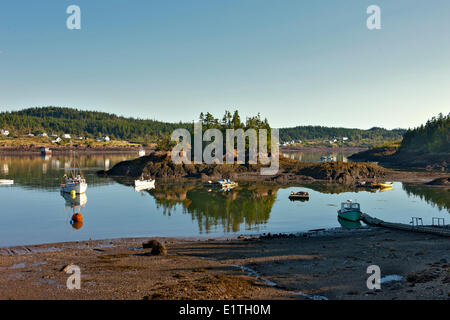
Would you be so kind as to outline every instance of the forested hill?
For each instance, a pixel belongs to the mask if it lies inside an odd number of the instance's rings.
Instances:
[[[176,128],[192,128],[192,123],[170,123],[153,120],[146,120],[119,116],[103,112],[76,110],[78,109],[55,107],[42,107],[38,108],[31,108],[18,111],[0,113],[0,129],[8,129],[13,137],[30,133],[36,134],[42,132],[60,135],[64,133],[97,138],[106,134],[113,139],[147,142],[154,142],[159,139],[168,137]],[[401,140],[404,130],[400,129],[394,130],[388,130],[381,128],[373,128],[369,130],[340,128],[332,128],[320,126],[303,126],[292,128],[280,128],[280,141],[302,140],[304,142],[309,141],[313,144],[323,144],[337,138],[338,144],[344,144],[343,140],[345,136],[345,145],[369,146],[395,140]],[[238,113],[234,117],[227,111],[224,116],[225,120],[214,119],[209,113],[209,118],[205,116],[202,122],[207,125],[210,117],[219,124],[226,120],[230,123],[235,118],[240,121]],[[253,122],[252,118],[248,118],[247,121]]]
[[[280,129],[280,141],[305,140],[322,140],[320,139],[332,140],[336,138],[337,142],[342,142],[342,138],[348,138],[347,143],[353,144],[370,146],[376,144],[382,144],[386,142],[401,140],[403,135],[406,131],[405,129],[397,129],[389,130],[382,128],[376,127],[366,130],[358,129],[317,126],[297,126],[299,127]]]
[[[425,124],[417,128],[411,129],[406,132],[399,151],[406,151],[450,153],[450,113],[446,116],[440,113],[438,117],[434,117]]]
[[[4,112],[0,113],[0,128],[8,129],[12,135],[43,132],[50,134],[52,133],[57,134],[68,133],[76,135],[98,137],[98,136],[107,135],[115,139],[137,139],[142,140],[143,136],[149,139],[157,139],[168,135],[177,128],[190,126],[189,124],[169,123],[152,120],[143,120],[139,119],[122,117],[103,112],[90,111],[86,111],[69,108],[51,107],[43,107],[41,108],[32,108],[11,112]]]

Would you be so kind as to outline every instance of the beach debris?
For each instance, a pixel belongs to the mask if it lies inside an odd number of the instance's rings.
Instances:
[[[149,248],[153,248],[153,246],[155,246],[158,242],[157,240],[151,239],[153,240],[146,241],[142,243],[142,245],[144,249]]]

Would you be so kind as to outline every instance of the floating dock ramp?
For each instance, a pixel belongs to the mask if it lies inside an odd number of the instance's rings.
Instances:
[[[397,223],[386,222],[382,220],[369,216],[368,214],[362,213],[361,220],[368,225],[400,230],[405,231],[415,232],[429,234],[437,235],[439,236],[450,237],[450,226],[419,226]]]

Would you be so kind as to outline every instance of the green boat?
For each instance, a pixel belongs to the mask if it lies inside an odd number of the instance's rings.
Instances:
[[[338,221],[342,228],[349,229],[357,229],[361,227],[362,227],[362,225],[360,221],[350,221],[343,219],[339,217],[338,216]]]
[[[348,201],[341,204],[341,208],[338,212],[338,217],[345,220],[349,221],[353,221],[355,222],[360,220],[361,218],[360,204],[351,200],[348,200]]]

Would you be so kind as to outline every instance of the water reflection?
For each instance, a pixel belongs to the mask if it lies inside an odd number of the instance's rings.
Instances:
[[[388,221],[408,223],[412,216],[422,217],[431,224],[432,217],[446,217],[450,207],[449,189],[434,188],[410,184],[395,183],[393,188],[385,191],[377,190],[373,193],[369,190],[347,185],[320,182],[287,185],[251,182],[240,182],[239,186],[227,192],[209,191],[200,181],[192,180],[174,182],[157,180],[155,189],[143,191],[138,195],[134,189],[134,179],[117,179],[97,177],[94,172],[108,165],[112,166],[128,156],[102,156],[80,157],[80,162],[89,184],[88,203],[86,194],[71,198],[70,194],[59,194],[59,186],[65,169],[73,166],[68,157],[54,156],[47,160],[40,157],[0,157],[0,178],[15,179],[14,186],[0,188],[0,202],[2,206],[0,213],[0,246],[63,241],[75,241],[93,238],[102,239],[117,237],[154,236],[196,236],[200,235],[219,236],[242,232],[250,233],[265,232],[293,232],[332,227],[355,228],[360,226],[337,220],[337,205],[348,199],[359,200],[364,211],[378,218]],[[289,202],[290,191],[307,191],[311,198],[306,202]],[[74,213],[81,213],[84,221],[73,221]]]
[[[154,198],[157,210],[165,216],[171,217],[181,208],[183,213],[191,216],[192,221],[196,221],[200,233],[208,233],[220,226],[224,233],[239,232],[244,224],[246,230],[252,230],[257,231],[269,221],[280,190],[293,190],[293,185],[288,185],[253,183],[240,183],[239,186],[226,192],[222,192],[218,189],[209,189],[199,182],[176,183],[164,181],[156,184],[156,188],[151,190],[143,191],[142,194]],[[359,193],[364,194],[384,193],[394,190],[393,188],[377,189],[373,190],[333,183],[318,183],[296,185],[295,188],[305,188],[315,192],[309,202],[313,202],[313,206],[318,206],[318,194],[328,194],[332,195],[347,194],[349,199]],[[354,223],[338,219],[339,225],[345,228],[358,228],[362,226],[360,222]],[[436,194],[436,190],[431,190],[432,197],[425,199],[431,203],[440,197],[448,203],[448,196]],[[116,182],[132,187],[132,179],[115,178]],[[289,193],[283,192],[283,197],[277,199],[284,203],[289,202]],[[409,189],[408,196],[417,195],[417,190]],[[298,203],[307,203],[305,200]],[[438,205],[441,210],[443,205]],[[333,209],[333,215],[337,212]]]
[[[57,190],[62,182],[62,178],[64,171],[69,170],[74,166],[74,159],[69,156],[56,156],[4,156],[0,157],[0,166],[2,175],[0,178],[14,179],[16,185],[31,189],[36,189],[48,191],[53,191]],[[80,165],[86,177],[87,183],[92,186],[106,185],[112,183],[110,179],[106,179],[97,177],[94,172],[98,170],[105,169],[117,163],[135,157],[131,155],[91,155],[89,156],[80,156],[76,158],[76,164]]]
[[[254,230],[268,221],[272,207],[276,199],[276,195],[280,186],[259,184],[245,184],[229,190],[228,192],[223,192],[219,189],[210,189],[205,187],[200,183],[193,182],[189,183],[167,183],[157,183],[156,188],[146,192],[155,199],[157,209],[160,209],[163,215],[170,216],[181,206],[183,213],[191,215],[192,219],[197,221],[198,227],[201,233],[209,233],[213,227],[222,226],[223,232],[227,233],[232,232],[238,232],[243,223],[247,230]],[[130,182],[122,179],[116,179],[120,183],[128,185]]]
[[[403,188],[409,196],[418,196],[422,200],[426,201],[426,202],[434,207],[436,207],[440,210],[446,210],[450,213],[450,188],[444,188],[425,186],[416,184],[408,183],[404,183]]]

